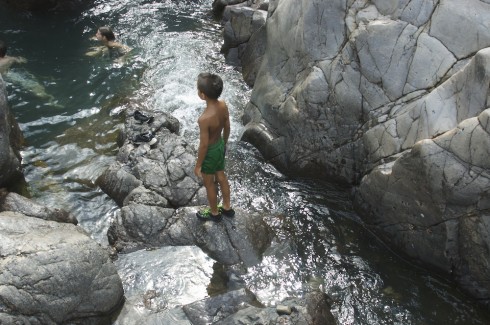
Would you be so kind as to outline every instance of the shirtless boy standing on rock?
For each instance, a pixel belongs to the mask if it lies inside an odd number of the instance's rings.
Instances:
[[[203,183],[206,189],[209,204],[209,208],[198,211],[196,214],[198,218],[205,221],[210,220],[220,222],[223,214],[228,217],[233,217],[235,212],[230,205],[230,187],[224,171],[226,146],[230,133],[230,124],[228,108],[225,102],[218,99],[222,92],[223,88],[223,80],[217,75],[209,73],[200,73],[197,82],[198,95],[202,100],[206,101],[206,107],[204,111],[198,119],[198,123],[200,132],[200,141],[197,160],[194,172],[196,176],[203,179]],[[223,202],[222,206],[218,206],[217,190],[214,181],[218,182],[222,195]]]

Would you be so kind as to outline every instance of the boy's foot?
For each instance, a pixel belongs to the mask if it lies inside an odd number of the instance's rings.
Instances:
[[[227,217],[231,218],[235,216],[235,212],[233,208],[226,210],[220,205],[219,207],[218,205],[218,209],[220,213],[221,214]]]
[[[136,144],[148,143],[150,146],[156,143],[157,141],[156,137],[150,132],[145,132],[147,133],[142,133],[135,136],[133,140],[133,143]]]
[[[140,112],[141,111],[136,110],[133,115],[136,120],[141,122],[142,123],[146,122],[149,124],[150,124],[154,121],[154,117],[153,116],[149,116]]]
[[[220,213],[217,214],[219,215],[213,215],[210,208],[204,208],[206,209],[199,210],[196,214],[197,218],[203,221],[209,221],[211,220],[216,222],[220,222],[222,219],[222,214]]]

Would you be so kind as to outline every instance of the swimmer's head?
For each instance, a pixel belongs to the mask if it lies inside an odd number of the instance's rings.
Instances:
[[[105,37],[107,41],[113,41],[115,40],[115,36],[111,28],[106,26],[104,26],[99,28],[96,35],[97,39],[102,40],[103,37]]]
[[[0,58],[3,58],[6,54],[7,50],[7,46],[5,42],[1,40],[0,41]]]

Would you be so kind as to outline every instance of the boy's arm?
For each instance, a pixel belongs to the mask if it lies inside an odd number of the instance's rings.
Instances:
[[[207,152],[209,139],[209,132],[207,124],[205,121],[199,120],[198,121],[200,132],[200,142],[199,144],[197,160],[194,172],[197,177],[202,177],[201,169],[202,165],[203,162]]]
[[[223,131],[223,138],[226,146],[230,133],[230,123],[228,107],[227,107],[225,103],[225,121]]]

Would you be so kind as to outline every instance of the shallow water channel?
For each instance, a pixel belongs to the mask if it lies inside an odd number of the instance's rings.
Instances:
[[[289,295],[299,296],[311,287],[320,288],[333,299],[332,311],[339,324],[490,324],[489,315],[445,281],[400,259],[365,229],[352,208],[347,189],[326,183],[286,177],[264,161],[256,149],[238,140],[243,128],[239,120],[251,93],[238,72],[226,65],[219,51],[222,42],[221,27],[210,14],[212,0],[192,1],[98,0],[80,15],[33,14],[14,12],[0,6],[0,38],[8,42],[10,55],[25,56],[27,64],[14,66],[7,76],[9,103],[28,141],[22,153],[25,174],[31,197],[41,203],[71,211],[91,236],[103,245],[107,245],[106,233],[112,219],[120,208],[95,185],[95,180],[114,159],[117,152],[116,137],[123,122],[121,113],[130,106],[156,111],[170,112],[180,120],[182,133],[188,141],[198,141],[197,117],[203,107],[195,88],[195,78],[200,71],[219,72],[225,83],[224,99],[228,102],[232,116],[232,132],[228,168],[234,205],[249,211],[259,211],[276,216],[268,220],[279,234],[276,249],[265,256],[261,264],[249,268],[242,279],[264,305],[273,305]],[[222,268],[196,247],[169,247],[120,255],[116,263],[125,288],[128,304],[113,324],[148,323],[174,324],[182,318],[177,307],[227,289],[220,277]],[[104,57],[91,58],[84,55],[94,43],[91,38],[102,24],[112,26],[119,40],[133,48],[131,57],[123,64]]]

